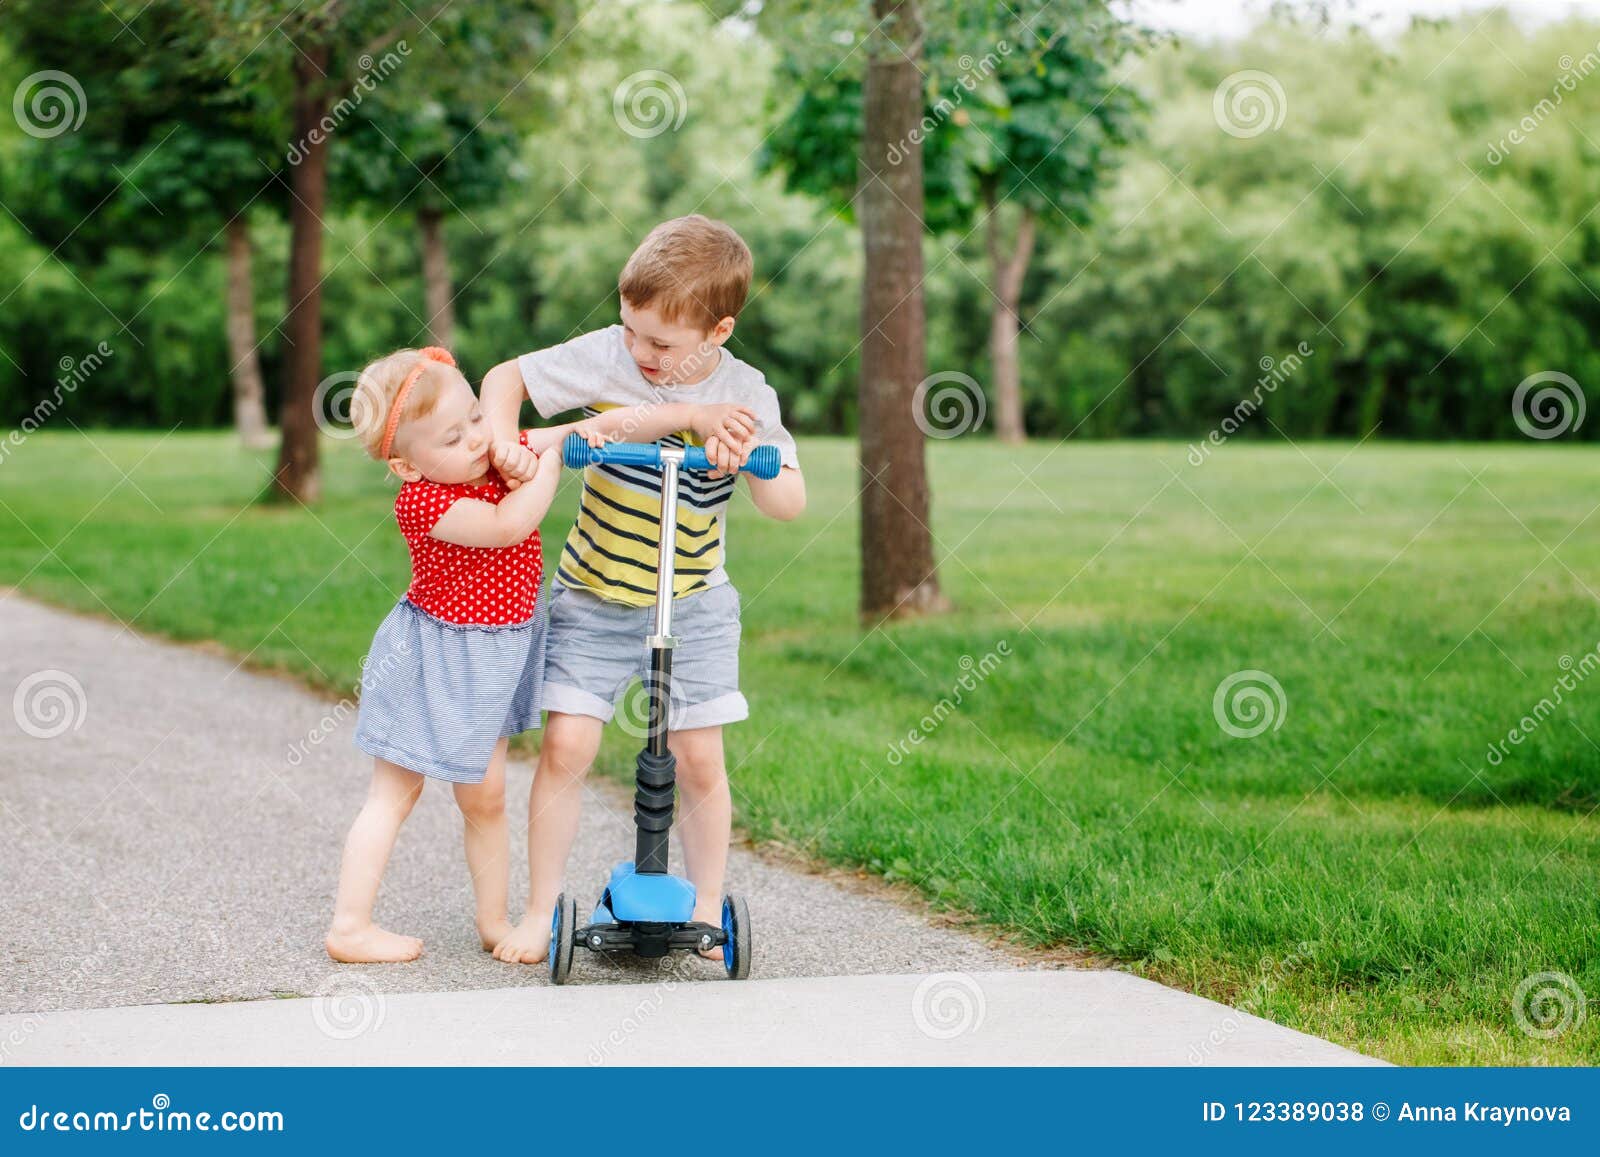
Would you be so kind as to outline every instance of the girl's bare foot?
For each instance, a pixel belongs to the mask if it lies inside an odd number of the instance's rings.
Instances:
[[[423,945],[421,939],[389,932],[374,924],[352,929],[331,929],[325,940],[325,947],[331,958],[340,963],[373,963],[408,962],[417,959],[421,954]]]
[[[508,919],[502,919],[496,922],[482,923],[478,925],[480,941],[484,950],[493,953],[496,949],[514,930],[512,925]]]
[[[526,964],[536,964],[546,961],[548,954],[550,938],[549,920],[526,917],[494,949],[495,958],[504,962]]]

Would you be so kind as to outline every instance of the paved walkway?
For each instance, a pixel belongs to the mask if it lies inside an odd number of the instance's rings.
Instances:
[[[886,898],[735,850],[729,883],[749,896],[758,938],[753,983],[721,985],[720,966],[676,956],[675,970],[577,953],[573,988],[548,990],[543,969],[500,964],[478,949],[455,811],[447,791],[431,785],[402,835],[380,905],[381,921],[426,940],[424,958],[408,966],[335,967],[320,950],[344,833],[365,792],[369,761],[350,744],[353,716],[288,681],[240,669],[232,659],[149,639],[7,593],[0,597],[0,691],[14,703],[10,719],[0,713],[0,839],[7,850],[0,895],[8,926],[0,942],[0,1014],[0,1043],[22,1032],[4,1060],[150,1063],[356,1058],[362,1063],[491,1060],[507,1039],[519,1060],[581,1059],[653,994],[665,994],[656,1026],[629,1035],[635,1060],[670,1056],[674,1030],[727,1031],[717,1048],[697,1047],[700,1058],[922,1060],[935,1056],[1012,1061],[1181,1063],[1216,1031],[1221,1064],[1362,1060],[1325,1043],[1116,972],[1013,972],[1026,963],[966,932],[943,926]],[[569,878],[587,906],[613,861],[632,849],[631,816],[624,793],[602,782],[591,788]],[[941,1052],[938,1017],[959,1014],[974,985],[987,1005],[986,1021]],[[346,1041],[322,1024],[354,1002],[355,1015],[383,1003],[384,1024]],[[964,974],[947,989],[924,989],[923,1030],[910,999],[927,974]],[[525,801],[532,768],[516,762],[507,776],[514,817]],[[842,926],[871,931],[843,952],[814,930]],[[514,833],[513,898],[524,875],[521,832]]]
[[[703,984],[665,976],[646,984],[502,989],[430,994],[381,994],[348,973],[322,996],[304,1000],[127,1008],[0,1017],[0,1042],[9,1041],[17,1063],[81,1065],[394,1065],[429,1064],[598,1066],[603,1065],[1354,1065],[1375,1063],[1337,1046],[1124,973],[1106,969],[832,977]]]

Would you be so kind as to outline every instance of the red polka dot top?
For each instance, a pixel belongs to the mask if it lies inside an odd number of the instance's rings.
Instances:
[[[411,552],[412,580],[406,596],[416,606],[439,619],[459,625],[492,626],[524,624],[533,618],[542,576],[541,536],[537,530],[519,544],[508,547],[468,547],[434,538],[429,532],[454,502],[467,497],[497,505],[509,491],[492,467],[484,484],[439,484],[426,479],[404,482],[396,498],[394,516]],[[518,439],[526,446],[526,433]]]

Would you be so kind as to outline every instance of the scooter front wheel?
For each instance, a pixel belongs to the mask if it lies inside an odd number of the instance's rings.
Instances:
[[[577,926],[577,910],[575,900],[569,899],[563,894],[558,897],[552,917],[551,940],[548,957],[551,983],[558,985],[564,984],[570,976],[573,953],[574,934]]]

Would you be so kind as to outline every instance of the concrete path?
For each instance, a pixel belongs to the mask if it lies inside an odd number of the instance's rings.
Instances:
[[[511,1036],[517,1046],[578,1060],[653,993],[668,992],[658,1024],[726,1025],[720,1055],[772,1060],[857,1054],[863,1059],[927,1059],[932,1040],[910,1018],[909,996],[927,973],[977,976],[991,1017],[963,1048],[997,1062],[1006,1036],[1039,1061],[1051,1034],[1089,1050],[1049,1059],[1097,1064],[1143,1051],[1178,1064],[1216,1028],[1227,1040],[1225,1064],[1274,1063],[1334,1047],[1264,1022],[1229,1031],[1225,1008],[1114,972],[1002,975],[1027,964],[1006,951],[876,894],[736,849],[729,884],[749,896],[757,929],[756,983],[720,984],[721,966],[677,956],[672,969],[576,954],[575,987],[546,991],[545,970],[497,963],[477,947],[457,817],[448,792],[431,785],[403,833],[379,907],[385,925],[425,938],[425,956],[409,966],[335,967],[319,946],[334,892],[340,842],[365,792],[369,762],[352,744],[353,704],[332,705],[288,681],[247,671],[230,658],[147,638],[6,593],[0,597],[0,689],[14,710],[0,713],[0,903],[8,917],[0,945],[0,1013],[31,1014],[0,1018],[0,1059],[37,1064],[93,1052],[97,1062],[199,1063],[228,1051],[229,1060],[345,1057],[310,1013],[384,1000],[387,1026],[354,1038],[363,1063],[490,1058],[512,1024],[568,1027]],[[631,814],[622,791],[601,782],[591,787],[569,878],[587,906],[612,862],[632,848]],[[667,1030],[642,1030],[630,1048],[665,1059],[674,1045]],[[871,929],[844,953],[812,933],[829,925]],[[508,773],[512,813],[520,819],[532,768],[515,762]],[[64,1013],[69,1010],[290,998],[310,1000]],[[523,833],[514,833],[513,904],[525,883]],[[482,1031],[457,1037],[460,1017],[482,1017]],[[807,980],[846,974],[877,974],[870,982]]]
[[[668,976],[646,985],[500,989],[446,994],[385,995],[365,986],[358,975],[348,974],[326,994],[312,999],[50,1013],[0,1018],[0,1049],[9,1039],[18,1062],[33,1065],[591,1065],[1327,1065],[1376,1064],[1342,1048],[1133,976],[1108,969],[763,980],[705,985]]]

